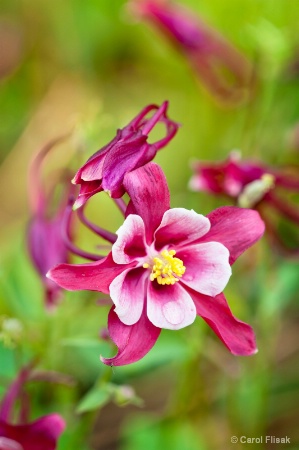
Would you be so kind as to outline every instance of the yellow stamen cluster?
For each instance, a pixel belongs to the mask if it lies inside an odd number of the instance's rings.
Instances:
[[[186,268],[183,264],[183,261],[173,256],[176,254],[175,250],[163,250],[160,254],[161,258],[159,257],[154,257],[153,262],[152,271],[150,275],[150,280],[152,281],[157,280],[158,284],[163,285],[172,285],[180,279],[176,277],[182,277],[186,270]],[[143,264],[143,268],[148,268],[151,266],[147,263]]]

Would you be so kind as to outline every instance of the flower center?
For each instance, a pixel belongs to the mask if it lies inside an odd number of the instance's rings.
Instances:
[[[182,277],[186,270],[186,268],[183,264],[183,261],[173,256],[176,254],[175,250],[163,250],[159,256],[153,258],[153,264],[144,263],[142,267],[147,268],[152,267],[152,271],[150,275],[150,280],[152,281],[157,280],[158,284],[163,285],[172,285],[179,281],[178,277]]]

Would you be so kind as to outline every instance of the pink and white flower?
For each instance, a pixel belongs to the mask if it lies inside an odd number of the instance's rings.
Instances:
[[[145,166],[127,174],[124,180],[124,186],[131,199],[128,205],[124,223],[117,232],[117,238],[108,256],[100,261],[88,264],[74,265],[63,264],[56,267],[49,272],[48,276],[62,287],[71,290],[87,289],[103,292],[110,295],[114,305],[109,313],[108,324],[109,333],[118,348],[118,354],[112,359],[101,358],[105,364],[122,365],[134,362],[143,357],[154,345],[162,328],[177,330],[193,323],[198,314],[203,318],[234,355],[249,355],[256,352],[255,338],[251,327],[235,318],[228,307],[223,291],[231,275],[231,265],[242,253],[263,235],[264,225],[257,212],[233,207],[224,207],[214,211],[206,217],[183,208],[170,208],[170,201],[167,183],[161,168],[152,162]]]

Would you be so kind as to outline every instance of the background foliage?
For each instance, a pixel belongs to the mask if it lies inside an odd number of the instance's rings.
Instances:
[[[114,354],[110,342],[99,338],[99,330],[106,326],[108,307],[98,305],[96,293],[66,293],[64,300],[55,313],[49,315],[44,311],[42,286],[28,259],[25,235],[28,220],[27,171],[31,156],[50,139],[73,129],[72,137],[53,152],[44,175],[67,164],[73,172],[92,154],[114,136],[116,128],[122,127],[146,104],[170,101],[170,117],[182,125],[175,139],[155,158],[166,173],[172,197],[172,206],[191,208],[205,214],[227,200],[187,191],[187,183],[191,174],[189,163],[192,158],[212,160],[224,159],[230,150],[238,148],[245,157],[254,157],[273,165],[298,163],[299,142],[296,127],[299,118],[298,5],[297,0],[200,0],[185,0],[186,4],[226,37],[253,62],[259,74],[259,84],[254,98],[248,103],[231,108],[221,106],[205,90],[182,56],[147,24],[135,22],[126,10],[124,1],[90,0],[65,0],[50,2],[46,0],[1,0],[0,30],[2,34],[0,96],[1,110],[0,133],[1,250],[0,295],[1,336],[0,351],[0,388],[2,392],[23,363],[37,356],[39,368],[66,373],[72,378],[72,383],[47,385],[33,382],[30,389],[34,402],[32,413],[34,417],[56,410],[66,418],[68,426],[59,443],[59,450],[79,449],[168,450],[221,450],[225,448],[244,448],[230,443],[231,435],[257,437],[262,435],[289,436],[292,443],[287,448],[299,448],[298,419],[299,386],[298,373],[298,293],[299,289],[298,262],[281,258],[266,238],[243,256],[235,267],[226,294],[234,314],[255,328],[260,353],[250,358],[233,357],[219,342],[200,319],[191,327],[175,332],[164,331],[154,349],[141,361],[131,366],[110,369],[99,362],[99,354]],[[89,216],[114,232],[121,223],[121,215],[104,195],[90,201]],[[91,251],[98,241],[82,230],[77,235],[78,242]],[[5,328],[6,318],[17,318],[20,329],[14,336]],[[258,448],[273,448],[264,444]]]

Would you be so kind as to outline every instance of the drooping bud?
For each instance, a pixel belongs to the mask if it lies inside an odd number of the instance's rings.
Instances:
[[[51,309],[56,306],[60,299],[62,292],[60,288],[50,280],[46,278],[46,274],[50,268],[59,263],[68,262],[68,250],[63,238],[62,230],[64,217],[64,213],[68,197],[73,188],[69,180],[64,176],[58,179],[55,184],[61,184],[63,191],[58,205],[54,209],[52,213],[55,194],[54,187],[47,193],[43,180],[42,171],[46,156],[51,152],[53,148],[65,138],[64,136],[50,142],[41,149],[31,163],[28,180],[30,203],[32,215],[27,232],[29,255],[35,268],[41,279],[44,286],[46,308]]]
[[[255,76],[253,68],[248,59],[217,31],[205,23],[190,10],[168,0],[130,0],[129,9],[136,16],[149,21],[162,32],[163,36],[171,42],[185,56],[195,73],[211,94],[223,103],[236,104],[248,99],[253,90],[255,83]]]
[[[79,195],[73,207],[78,208],[84,204],[88,199],[98,192],[105,191],[113,198],[120,198],[124,193],[123,181],[125,174],[143,166],[154,158],[157,152],[169,143],[176,133],[178,128],[178,124],[168,118],[167,114],[168,102],[165,102],[159,107],[155,105],[150,105],[146,107],[126,126],[122,129],[118,130],[115,138],[109,143],[93,155],[78,171],[72,181],[75,184],[81,185]],[[166,128],[166,136],[159,140],[153,143],[148,143],[148,136],[151,131],[158,123],[164,124]],[[151,112],[152,116],[148,117]]]

